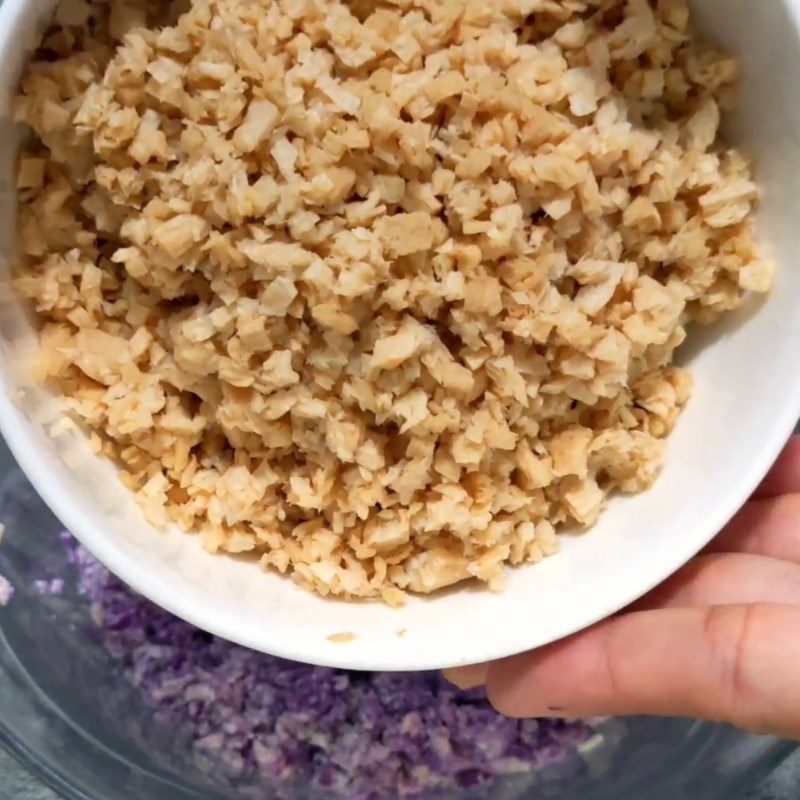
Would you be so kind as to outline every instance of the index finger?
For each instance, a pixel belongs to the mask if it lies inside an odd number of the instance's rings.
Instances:
[[[794,434],[789,441],[771,470],[754,494],[755,498],[765,498],[800,492],[800,436]]]
[[[617,617],[562,642],[490,665],[487,677],[488,697],[498,710],[507,716],[584,716],[634,714],[695,717],[728,722],[750,729],[800,737],[800,683],[796,678],[796,664],[800,656],[800,608],[767,604],[667,609],[632,613]]]

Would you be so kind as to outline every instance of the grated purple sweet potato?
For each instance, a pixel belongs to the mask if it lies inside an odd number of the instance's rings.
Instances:
[[[93,635],[121,665],[123,672],[157,711],[160,719],[188,734],[195,754],[204,764],[219,763],[224,770],[259,775],[269,781],[303,782],[316,789],[326,789],[347,800],[418,797],[429,792],[445,792],[488,783],[501,776],[530,772],[568,757],[592,733],[589,723],[575,720],[511,720],[496,714],[480,691],[459,692],[437,673],[371,674],[310,666],[263,655],[207,634],[178,619],[139,596],[109,572],[66,533],[62,536],[78,572],[79,590],[91,604]]]

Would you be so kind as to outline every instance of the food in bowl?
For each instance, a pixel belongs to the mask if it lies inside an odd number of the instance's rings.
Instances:
[[[493,710],[482,690],[459,692],[436,672],[398,673],[369,673],[317,667],[276,658],[247,649],[200,631],[137,595],[99,563],[67,533],[49,537],[54,550],[64,549],[72,566],[54,577],[46,570],[32,588],[34,596],[41,595],[42,612],[67,616],[89,650],[100,646],[111,655],[111,667],[152,710],[138,715],[127,705],[123,714],[114,703],[97,713],[112,715],[126,738],[150,751],[169,732],[164,754],[166,763],[190,756],[187,768],[208,774],[222,787],[232,782],[244,796],[253,782],[253,796],[277,798],[318,797],[362,800],[441,797],[480,787],[487,793],[500,779],[513,780],[518,791],[548,770],[581,766],[580,751],[597,745],[597,721],[565,720],[511,720]]]
[[[500,590],[506,566],[536,561],[557,550],[556,528],[592,525],[610,493],[644,491],[655,478],[667,436],[690,392],[690,375],[671,363],[690,323],[706,324],[739,305],[747,291],[767,292],[774,266],[758,252],[752,229],[758,194],[747,159],[718,140],[720,114],[731,105],[738,62],[695,36],[684,0],[554,3],[522,0],[387,2],[195,0],[186,11],[144,3],[63,3],[22,81],[16,115],[35,132],[20,157],[18,291],[33,302],[41,329],[38,373],[139,497],[151,521],[198,531],[209,550],[249,554],[318,593],[402,603],[408,592],[429,593],[474,577]]]

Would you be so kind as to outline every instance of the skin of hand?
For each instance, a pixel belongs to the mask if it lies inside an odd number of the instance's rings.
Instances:
[[[664,584],[625,611],[581,633],[532,652],[491,663],[448,670],[444,676],[461,688],[485,685],[489,699],[499,712],[512,717],[580,717],[638,714],[691,717],[728,722],[745,729],[800,739],[800,437],[794,436],[759,489],[713,543]]]

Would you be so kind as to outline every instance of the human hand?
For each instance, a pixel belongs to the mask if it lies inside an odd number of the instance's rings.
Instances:
[[[498,662],[446,671],[445,676],[462,689],[485,684],[490,701],[501,713],[515,717],[591,716],[637,714],[694,717],[731,723],[750,730],[800,738],[800,437],[794,436],[757,492],[711,545],[664,584],[624,612],[566,640]]]

